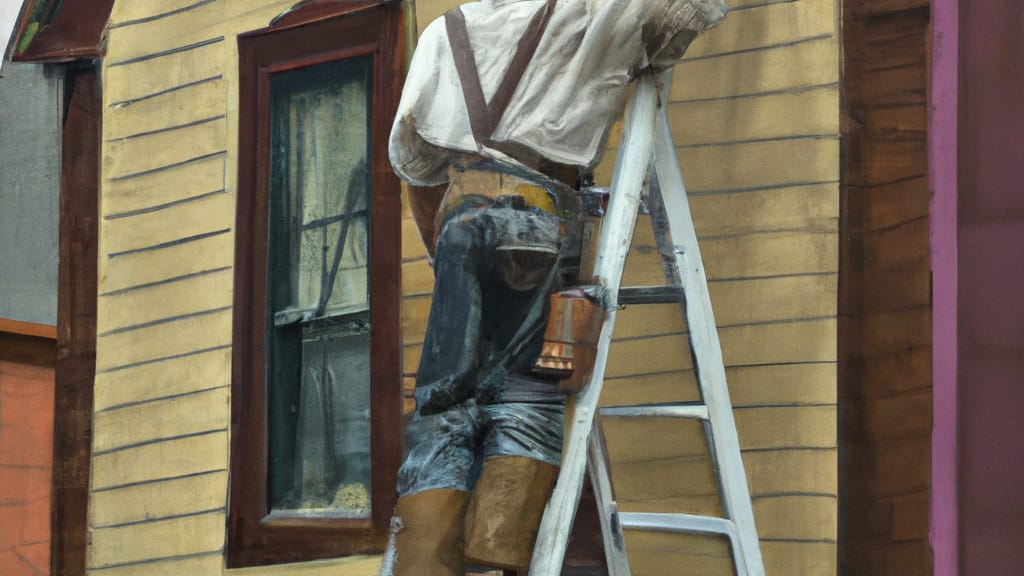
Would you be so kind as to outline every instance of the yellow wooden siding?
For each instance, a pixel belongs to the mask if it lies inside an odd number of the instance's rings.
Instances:
[[[111,576],[218,575],[225,573],[223,557],[229,459],[231,340],[237,141],[237,34],[265,26],[294,1],[164,0],[149,3],[120,0],[112,12],[104,70],[104,116],[95,420],[90,503],[89,572]],[[237,570],[232,573],[318,575],[342,571],[349,576],[377,573],[379,558],[352,558],[269,569]]]
[[[237,34],[264,26],[294,0],[163,0],[152,2],[117,1],[112,15],[104,73],[103,173],[95,432],[90,520],[90,568],[100,575],[277,574],[304,576],[377,574],[379,558],[352,558],[260,569],[224,570],[223,549],[229,454],[231,305],[238,118]],[[835,379],[839,128],[837,0],[730,0],[735,10],[721,27],[696,42],[675,75],[669,112],[707,267],[768,574],[835,574],[837,454],[835,448]],[[615,473],[625,509],[718,510],[702,433],[655,422],[633,428],[609,426],[609,444],[619,465]],[[696,399],[697,393],[686,344],[686,327],[678,306],[630,307],[620,315],[603,405]],[[402,321],[404,385],[411,392],[433,286],[432,273],[406,205],[403,212]],[[729,574],[731,562],[726,544],[707,538],[629,533],[635,574],[668,574],[678,565],[700,574]],[[665,282],[647,219],[641,219],[628,264],[627,284]],[[420,27],[459,2],[422,0],[416,4]],[[606,183],[612,163],[606,160],[596,172]]]
[[[106,527],[142,522],[150,518],[182,517],[191,514],[212,512],[223,508],[228,476],[227,471],[214,471],[183,477],[160,484],[146,484],[101,491],[93,494],[94,506],[93,522],[95,526]],[[173,494],[173,498],[167,496]]]

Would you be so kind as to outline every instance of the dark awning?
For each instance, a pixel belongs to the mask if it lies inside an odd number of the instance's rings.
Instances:
[[[104,33],[114,0],[24,0],[20,15],[15,24],[11,44],[11,59],[15,61],[64,61],[102,56],[104,51]]]

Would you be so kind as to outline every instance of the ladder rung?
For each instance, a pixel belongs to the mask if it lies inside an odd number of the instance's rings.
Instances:
[[[666,418],[678,418],[708,420],[709,416],[707,406],[700,404],[686,404],[684,405],[647,405],[612,407],[605,407],[600,409],[600,414],[607,417],[624,418],[657,417]]]
[[[681,533],[692,533],[724,535],[734,538],[736,533],[735,524],[730,520],[721,518],[688,514],[668,513],[638,513],[620,512],[619,516],[623,529],[629,529]]]
[[[682,303],[684,296],[684,290],[682,286],[670,286],[663,286],[625,287],[619,289],[617,301],[619,305],[665,304],[670,303]]]

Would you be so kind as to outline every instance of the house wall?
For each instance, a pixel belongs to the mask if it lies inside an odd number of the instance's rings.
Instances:
[[[117,1],[113,9],[103,70],[103,123],[94,434],[89,513],[89,572],[106,576],[138,575],[303,574],[375,575],[379,562],[357,558],[285,568],[225,571],[223,555],[229,454],[231,333],[236,179],[237,171],[238,34],[267,26],[271,19],[294,4],[294,0],[162,0],[158,2]]]
[[[1024,8],[1012,0],[987,2],[983,11],[965,6],[960,15],[960,134],[958,231],[958,372],[960,439],[960,563],[962,575],[1015,573],[1024,561],[1024,522],[1024,458],[1024,425],[1019,415],[1024,408],[1024,341],[1020,336],[1024,318],[1024,269],[1016,252],[1024,243],[1024,201],[1019,186],[1024,177],[1024,157],[1019,142],[1024,123],[1019,112],[1024,104],[1024,88],[1019,80],[1024,72],[1024,55],[1019,30],[1024,21]]]
[[[932,573],[928,542],[932,419],[931,271],[929,264],[929,190],[926,130],[930,11],[927,0],[872,1],[850,0],[844,4],[844,89],[846,109],[840,284],[841,538],[840,572],[845,574],[920,575]]]
[[[0,323],[0,527],[0,574],[7,576],[37,576],[50,574],[50,530],[51,495],[50,482],[52,467],[55,343],[51,334],[45,337],[12,332],[15,323]],[[34,332],[39,333],[39,326],[32,326]]]
[[[39,64],[6,63],[0,78],[0,126],[4,127],[0,141],[0,318],[55,325],[57,312],[58,210],[60,183],[60,137],[63,85],[60,74]],[[0,44],[6,45],[6,37]]]
[[[223,556],[229,440],[231,310],[237,125],[237,33],[263,27],[293,1],[165,0],[155,4],[121,0],[114,5],[104,68],[104,111],[94,451],[90,498],[90,567],[95,574],[372,574],[380,560],[355,558],[275,568],[224,571]],[[837,0],[774,2],[734,0],[735,11],[720,28],[697,43],[677,72],[670,108],[709,275],[767,569],[776,574],[834,574],[836,549],[836,320],[839,153],[839,49]],[[615,480],[625,510],[715,511],[719,507],[700,431],[684,424],[608,429],[610,450],[618,465]],[[629,309],[620,314],[604,403],[613,404],[692,399],[696,393],[685,347],[686,331],[677,305]],[[704,574],[729,573],[731,563],[724,543],[696,538],[628,534],[636,574],[666,574],[685,564]],[[417,365],[433,278],[407,209],[403,229],[403,363],[407,390]],[[647,222],[640,223],[628,266],[626,284],[664,283],[659,260]],[[416,4],[421,23],[440,14],[455,2],[422,0]],[[608,182],[610,161],[599,168],[598,181]]]

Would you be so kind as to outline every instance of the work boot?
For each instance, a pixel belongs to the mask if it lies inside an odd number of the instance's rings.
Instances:
[[[465,511],[469,496],[468,492],[452,489],[433,489],[398,498],[391,526],[391,539],[382,567],[381,576],[464,576],[463,532]]]
[[[486,459],[481,476],[474,489],[466,517],[466,561],[471,564],[517,570],[525,574],[530,563],[534,545],[544,510],[559,468],[550,464],[520,456],[497,456]]]

